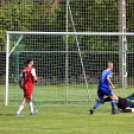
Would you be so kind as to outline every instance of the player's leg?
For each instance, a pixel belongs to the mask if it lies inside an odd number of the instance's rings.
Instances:
[[[31,115],[33,115],[37,113],[38,112],[38,108],[37,110],[33,110],[33,109],[32,96],[32,94],[30,98],[27,98],[28,103],[31,113]]]
[[[134,113],[134,109],[128,107],[128,108],[122,110],[122,112],[127,113]]]
[[[100,91],[102,90],[98,89],[97,93],[100,100],[96,102],[96,103],[93,108],[92,108],[89,110],[91,115],[92,114],[93,114],[95,109],[99,107],[101,103],[102,100],[103,102],[104,94]]]
[[[132,100],[134,100],[134,94],[131,95],[125,98]]]
[[[131,110],[132,113],[134,113],[134,109],[132,108],[125,108],[130,110],[129,111]]]
[[[16,116],[24,116],[20,114],[21,112],[24,108],[26,102],[26,98],[24,96],[24,98],[16,114]]]
[[[111,100],[112,110],[112,114],[118,114],[119,112],[120,111],[116,111],[115,108],[116,103],[115,102],[116,99],[111,90],[109,89],[107,96],[110,96]]]
[[[107,102],[111,102],[112,100],[110,96],[109,96],[105,98],[100,102],[104,103]],[[119,99],[118,100],[118,96],[113,95],[113,97],[115,101],[115,103],[118,103]],[[95,100],[98,101],[98,99]]]
[[[32,114],[33,111],[33,107],[32,100],[32,96],[29,98],[27,98],[28,105]]]
[[[119,112],[115,110],[115,105],[116,95],[115,97],[110,89],[101,88],[101,90],[98,90],[101,92],[98,92],[98,95],[101,100],[101,103],[105,103],[104,102],[103,96],[105,96],[103,95],[110,96],[111,100],[112,110],[112,114],[116,114],[119,113]],[[97,101],[97,103],[100,103],[100,101]],[[109,101],[109,98],[108,99]]]
[[[134,108],[134,104],[131,100],[127,100],[127,107],[132,108]]]

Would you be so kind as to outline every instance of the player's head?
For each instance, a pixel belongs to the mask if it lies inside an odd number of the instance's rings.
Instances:
[[[33,66],[34,62],[33,63],[33,59],[27,59],[27,62],[26,62],[28,66]]]
[[[108,69],[113,70],[113,62],[109,61],[107,64]]]

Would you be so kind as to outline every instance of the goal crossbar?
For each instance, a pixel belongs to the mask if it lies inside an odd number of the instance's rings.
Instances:
[[[130,33],[132,32],[128,33],[114,32],[24,32],[18,31],[20,32],[16,31],[8,31],[5,33],[10,34],[24,34],[39,35],[85,35],[89,36],[87,35],[94,36],[133,36],[134,34],[134,33]]]

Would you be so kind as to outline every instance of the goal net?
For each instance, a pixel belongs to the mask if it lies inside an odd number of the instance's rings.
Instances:
[[[34,102],[41,104],[43,102],[85,102],[94,101],[97,96],[97,89],[98,79],[102,71],[106,69],[108,61],[114,61],[113,80],[116,88],[113,92],[117,95],[124,96],[131,94],[133,92],[131,88],[133,77],[133,71],[131,66],[133,66],[132,61],[133,57],[132,46],[134,39],[134,33],[94,33],[66,32],[7,32],[7,46],[6,69],[6,95],[5,100],[6,106],[10,100],[11,101],[19,103],[23,96],[23,90],[19,90],[19,75],[21,71],[25,66],[26,60],[31,57],[34,61],[34,67],[36,71],[38,78],[38,83],[34,85],[33,94],[33,98]],[[131,52],[128,52],[130,48]]]

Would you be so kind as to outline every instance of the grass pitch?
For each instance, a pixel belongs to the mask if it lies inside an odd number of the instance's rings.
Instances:
[[[75,103],[65,104],[44,104],[44,106],[33,107],[39,110],[38,114],[31,116],[30,113],[28,106],[25,106],[24,111],[23,109],[22,114],[24,114],[24,117],[16,117],[15,114],[18,108],[18,106],[9,106],[5,107],[3,103],[0,103],[0,134],[133,134],[134,132],[134,114],[125,114],[121,113],[117,115],[111,115],[111,108],[109,102],[106,108],[106,105],[102,105],[101,107],[96,110],[94,115],[90,115],[88,111],[92,104],[85,103],[73,104]]]
[[[39,111],[37,115],[31,116],[30,111],[27,104],[22,112],[25,117],[16,117],[15,114],[18,109],[19,105],[15,102],[9,103],[8,107],[4,106],[4,100],[0,104],[0,134],[134,134],[134,114],[130,113],[121,113],[117,115],[111,115],[111,104],[109,103],[102,105],[95,111],[94,115],[89,115],[89,110],[94,104],[93,102],[91,103],[86,102],[82,103],[79,102],[75,103],[74,102],[67,104],[61,103],[44,103],[40,106],[34,105],[34,109],[38,109]],[[65,96],[63,85],[54,85],[52,86],[35,86],[35,99],[40,100],[44,99],[45,100],[64,100]],[[82,85],[69,85],[69,100],[87,100],[87,92],[85,88],[81,89]],[[117,88],[113,90],[115,95],[125,96],[129,95],[133,93],[133,88],[129,86],[127,89],[120,89],[116,86]],[[16,85],[10,85],[9,97],[11,100],[14,98],[18,99],[18,91]],[[92,101],[96,97],[96,93],[97,87],[96,85],[89,85],[91,97]],[[5,85],[0,85],[0,99],[2,100],[4,99]],[[24,92],[20,91],[20,97],[21,99]]]

